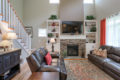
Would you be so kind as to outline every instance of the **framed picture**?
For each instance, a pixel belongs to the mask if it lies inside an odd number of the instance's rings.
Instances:
[[[26,26],[25,28],[28,34],[32,36],[30,37],[33,38],[33,30],[32,26]]]

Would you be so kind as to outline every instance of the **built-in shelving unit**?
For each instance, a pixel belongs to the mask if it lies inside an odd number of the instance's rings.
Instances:
[[[96,39],[97,33],[97,21],[95,20],[85,20],[84,23],[84,33],[86,36],[86,59],[87,57],[87,56],[90,52],[92,50],[96,47],[96,41],[97,37]]]
[[[55,40],[54,48],[55,52],[60,52],[60,20],[47,20],[47,39],[46,46],[49,52],[50,51],[51,53],[52,49],[51,48],[52,44],[50,42],[51,37],[52,38],[56,39]]]

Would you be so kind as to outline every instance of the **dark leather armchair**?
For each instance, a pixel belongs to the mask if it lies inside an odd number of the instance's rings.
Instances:
[[[52,58],[52,62],[51,65],[47,65],[44,58],[46,56],[47,52],[48,51],[44,48],[41,48],[37,50],[32,53],[27,59],[28,64],[31,70],[31,72],[60,72],[60,79],[62,80],[66,80],[67,76],[66,68],[65,67],[64,63],[64,59],[59,56],[61,55],[57,54],[51,54]]]

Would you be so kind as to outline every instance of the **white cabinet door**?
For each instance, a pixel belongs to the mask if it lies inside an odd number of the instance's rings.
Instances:
[[[95,49],[96,45],[95,43],[87,43],[86,46],[86,58],[88,58],[88,54],[90,54],[90,51]]]

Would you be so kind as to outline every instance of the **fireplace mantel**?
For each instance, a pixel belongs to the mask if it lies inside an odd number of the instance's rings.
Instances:
[[[61,34],[60,39],[86,39],[86,36],[84,35],[62,35]]]

